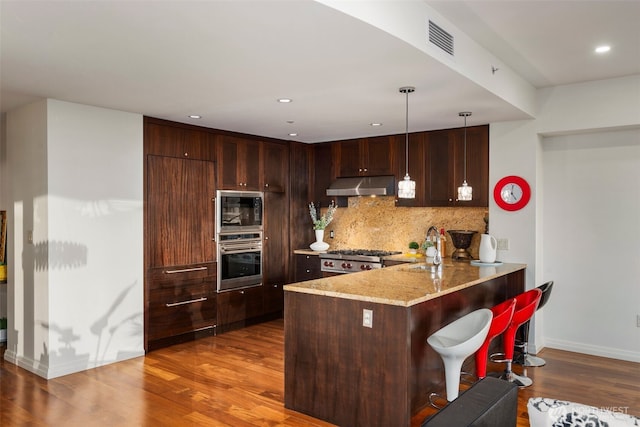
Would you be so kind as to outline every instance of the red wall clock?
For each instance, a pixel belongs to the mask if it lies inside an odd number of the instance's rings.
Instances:
[[[526,180],[518,176],[506,176],[497,182],[494,188],[494,199],[498,206],[507,211],[516,211],[521,209],[526,206],[530,199],[531,193],[530,187]]]

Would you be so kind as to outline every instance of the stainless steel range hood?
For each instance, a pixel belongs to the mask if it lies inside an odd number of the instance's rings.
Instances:
[[[389,196],[395,194],[395,176],[372,176],[370,177],[353,177],[337,178],[326,191],[327,196]]]

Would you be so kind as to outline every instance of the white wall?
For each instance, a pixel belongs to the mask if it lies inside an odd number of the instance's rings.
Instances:
[[[9,288],[10,321],[8,349],[4,357],[46,378],[54,377],[138,356],[143,355],[143,206],[142,149],[143,127],[140,115],[52,100],[47,100],[24,108],[8,113],[8,149],[14,183],[15,251],[14,276]],[[44,135],[25,138],[35,122]],[[33,229],[34,244],[27,244],[25,233]],[[31,140],[32,149],[23,147],[25,140]]]
[[[545,197],[543,211],[544,224],[542,231],[545,240],[543,259],[545,277],[556,281],[545,317],[543,335],[548,346],[571,350],[580,349],[586,353],[640,361],[640,328],[636,327],[636,315],[640,315],[640,149],[640,130],[628,130],[550,137],[543,140],[543,185]],[[577,327],[556,327],[569,322]]]
[[[0,116],[0,210],[8,210],[7,206],[8,200],[8,186],[9,178],[8,167],[6,157],[6,114],[2,113]],[[0,284],[0,318],[7,318],[7,284]]]
[[[46,222],[47,162],[46,158],[47,110],[46,100],[28,105],[7,115],[7,167],[10,178],[9,198],[7,203],[8,231],[8,262],[7,305],[8,319],[6,359],[15,363],[22,361],[21,366],[38,373],[39,365],[37,356],[48,346],[48,335],[42,333],[41,328],[35,329],[36,319],[48,319],[47,296],[48,284],[46,276],[35,271],[35,245],[26,245],[27,230],[32,230],[40,235],[46,235]],[[39,374],[45,376],[44,371]]]
[[[605,141],[603,146],[608,148],[607,137],[603,133],[623,129],[636,129],[640,127],[640,75],[571,85],[538,90],[539,110],[536,120],[496,123],[490,125],[490,189],[502,176],[514,174],[524,177],[532,187],[532,199],[528,206],[517,212],[506,212],[497,207],[494,201],[490,200],[490,232],[498,238],[508,238],[510,242],[510,251],[500,251],[498,257],[504,261],[527,263],[526,287],[531,288],[541,285],[545,280],[557,280],[549,304],[535,316],[532,351],[536,352],[547,345],[574,351],[607,356],[628,360],[640,361],[640,349],[636,348],[630,353],[627,346],[637,343],[632,336],[611,343],[610,337],[590,329],[587,325],[571,321],[567,315],[572,309],[555,303],[555,293],[565,284],[550,276],[545,255],[561,236],[544,234],[544,224],[552,217],[565,215],[563,211],[548,205],[545,183],[545,137],[591,133],[602,136],[594,138]],[[557,328],[556,336],[547,342],[544,324],[547,317],[558,319],[564,314],[566,320],[559,324],[555,321],[547,326]],[[628,265],[617,277],[624,277],[625,283],[636,279],[632,265]],[[611,247],[622,248],[630,244],[627,240],[616,240],[616,235],[607,235],[613,239],[607,244]],[[588,287],[585,291],[589,303],[594,305],[599,302],[596,290]],[[620,326],[609,316],[601,316],[602,327],[612,329]],[[630,304],[623,308],[628,319],[637,313],[638,305],[637,300],[633,309]],[[563,274],[572,275],[570,266],[560,266]],[[580,251],[574,251],[574,257],[590,256]],[[619,307],[608,307],[608,314],[622,309]],[[600,348],[608,348],[606,355],[596,350]],[[640,163],[632,159],[637,169]],[[617,149],[612,145],[611,150]]]

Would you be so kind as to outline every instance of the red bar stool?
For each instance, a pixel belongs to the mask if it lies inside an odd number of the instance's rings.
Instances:
[[[528,354],[528,342],[530,327],[530,320],[524,323],[519,330],[523,339],[520,341],[516,340],[515,347],[522,352],[514,359],[513,363],[526,367],[540,367],[545,365],[546,361],[539,357]],[[539,303],[537,307],[536,312],[542,308],[547,302],[550,296],[554,281],[549,281],[538,287],[543,292]]]
[[[540,300],[542,292],[539,288],[535,288],[520,294],[515,297],[516,301],[516,307],[512,319],[503,336],[503,345],[504,353],[498,353],[492,354],[490,358],[492,362],[502,363],[506,363],[506,368],[500,378],[516,384],[521,387],[525,387],[530,386],[533,382],[531,379],[523,375],[517,375],[512,370],[512,364],[514,352],[515,335],[519,327],[531,318],[535,312]]]
[[[516,303],[516,299],[512,298],[501,303],[491,308],[493,314],[493,318],[489,330],[487,337],[482,345],[475,354],[475,358],[476,376],[478,380],[486,377],[486,373],[489,347],[493,339],[504,332],[511,322],[515,309]]]

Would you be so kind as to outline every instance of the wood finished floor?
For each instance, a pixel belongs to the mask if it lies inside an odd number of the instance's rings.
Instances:
[[[146,356],[47,381],[4,360],[0,360],[0,426],[248,426],[330,426],[330,424],[284,408],[283,403],[283,320],[277,320],[220,335],[155,351]],[[629,414],[640,416],[640,364],[590,356],[551,349],[546,349],[539,354],[547,360],[546,367],[529,369],[528,374],[534,381],[533,387],[519,390],[518,427],[529,426],[525,405],[530,396],[543,396],[579,402],[599,407],[626,407]],[[434,410],[428,408],[412,418],[411,427],[418,427],[422,420]]]

